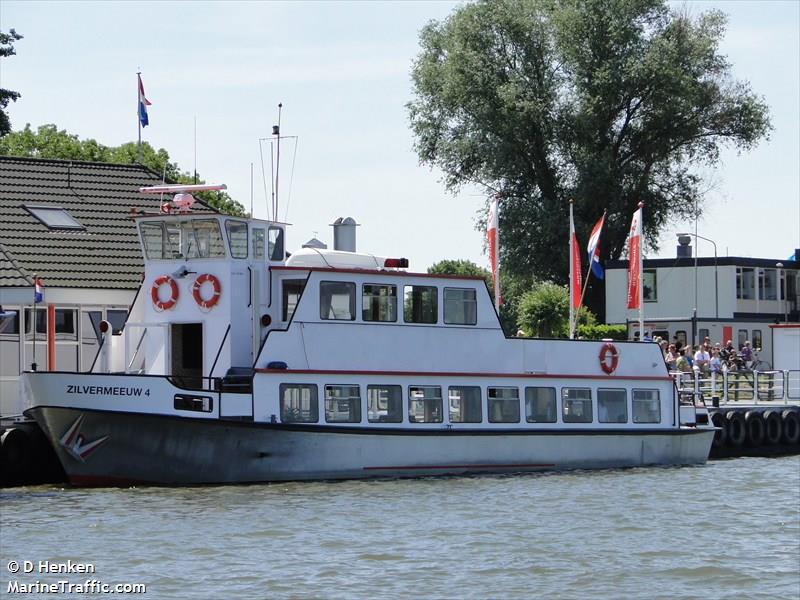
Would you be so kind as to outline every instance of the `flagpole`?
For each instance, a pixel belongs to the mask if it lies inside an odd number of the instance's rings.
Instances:
[[[643,209],[644,203],[640,201],[638,205],[640,214],[640,228],[638,276],[639,276],[638,292],[639,310],[639,340],[644,342],[644,328],[643,305],[643,255],[644,237],[643,214]]]
[[[497,221],[495,231],[495,280],[494,285],[495,299],[495,308],[498,315],[500,311],[500,263],[499,259],[500,237],[499,219],[500,201],[499,194],[495,194],[495,212]]]
[[[137,155],[137,163],[141,163],[141,132],[142,128],[141,124],[140,105],[141,98],[140,97],[140,78],[141,72],[137,70],[137,108],[136,112],[137,116],[138,132]]]
[[[34,273],[34,293],[32,309],[33,327],[33,361],[31,365],[31,371],[37,371],[36,354],[36,311],[36,286],[38,275]]]
[[[574,230],[573,207],[573,199],[569,200],[569,231],[568,235],[569,253],[568,253],[570,269],[569,270],[569,338],[574,340],[575,327],[575,323],[574,292],[574,259],[573,255],[574,251],[573,234]]]

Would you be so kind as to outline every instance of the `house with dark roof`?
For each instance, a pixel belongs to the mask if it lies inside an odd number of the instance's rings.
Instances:
[[[157,195],[139,194],[138,187],[161,184],[161,177],[143,166],[10,157],[0,157],[0,331],[0,417],[19,413],[18,374],[35,363],[40,370],[90,370],[97,354],[100,338],[99,323],[106,319],[117,332],[124,324],[130,306],[141,281],[144,265],[136,228],[131,217],[131,209],[158,212],[162,201]],[[34,279],[38,275],[43,287],[43,300],[37,304],[34,324]],[[48,318],[55,333],[54,352],[48,352]]]

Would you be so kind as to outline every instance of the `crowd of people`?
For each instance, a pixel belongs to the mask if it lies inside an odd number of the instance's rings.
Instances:
[[[677,371],[689,373],[696,372],[707,375],[713,373],[721,374],[725,370],[729,371],[746,370],[752,368],[756,358],[754,351],[749,341],[745,341],[738,350],[730,339],[724,346],[719,342],[712,344],[710,337],[705,337],[703,343],[695,346],[683,345],[675,335],[671,343],[664,339],[657,337],[653,340],[660,345],[669,371]]]

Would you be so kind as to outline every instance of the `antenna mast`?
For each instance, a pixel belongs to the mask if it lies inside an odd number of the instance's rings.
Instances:
[[[278,103],[278,124],[273,126],[273,134],[276,139],[276,158],[275,181],[275,188],[273,208],[273,218],[277,221],[279,199],[278,186],[279,181],[280,151],[280,129],[281,117],[282,103]]]

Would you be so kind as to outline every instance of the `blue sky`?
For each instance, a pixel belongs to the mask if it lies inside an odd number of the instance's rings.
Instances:
[[[23,97],[8,109],[14,128],[50,123],[111,146],[136,139],[136,70],[140,69],[151,105],[150,122],[142,137],[156,147],[165,147],[184,170],[191,171],[194,163],[193,126],[197,118],[197,169],[208,181],[227,184],[232,195],[249,208],[251,162],[255,172],[255,216],[267,215],[257,139],[268,137],[280,102],[284,104],[282,132],[299,137],[290,198],[288,194],[293,143],[284,144],[279,218],[291,221],[290,250],[314,235],[331,243],[330,223],[339,216],[353,216],[359,222],[358,243],[360,250],[410,258],[412,270],[422,270],[442,258],[467,258],[487,267],[482,234],[474,229],[475,216],[484,204],[480,191],[467,189],[454,198],[443,190],[440,173],[418,165],[404,105],[411,98],[410,65],[418,51],[418,31],[431,19],[444,19],[457,4],[450,2],[40,2],[1,0],[0,29],[15,28],[26,37],[16,44],[17,56],[0,62],[0,86],[20,91]],[[725,150],[719,168],[708,173],[707,215],[698,223],[698,233],[716,241],[720,254],[785,259],[800,242],[800,2],[688,2],[693,13],[717,7],[729,15],[728,31],[720,49],[731,61],[735,78],[746,79],[771,107],[774,129],[770,139],[748,154]],[[661,250],[647,256],[674,256],[675,232],[694,228],[693,223],[674,223],[661,237]],[[711,255],[711,246],[701,242],[700,255]]]

